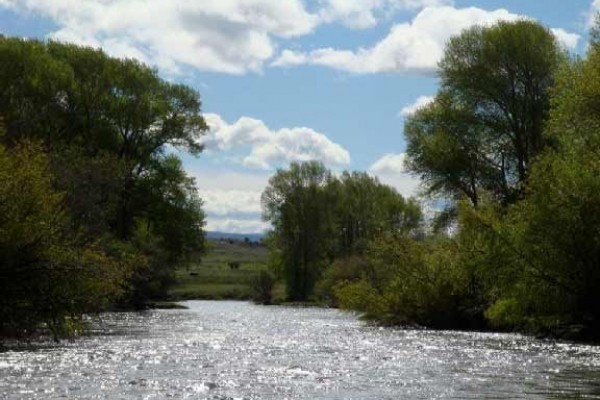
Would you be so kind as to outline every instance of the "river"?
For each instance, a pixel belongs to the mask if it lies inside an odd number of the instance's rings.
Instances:
[[[365,326],[354,314],[329,309],[256,306],[245,302],[190,301],[185,303],[189,310],[161,310],[136,313],[106,314],[102,316],[101,329],[71,342],[0,353],[0,399],[278,399],[571,399],[600,398],[600,347],[543,341],[518,335],[463,332],[400,330]]]

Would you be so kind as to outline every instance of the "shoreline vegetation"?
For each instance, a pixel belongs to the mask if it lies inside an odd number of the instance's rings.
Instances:
[[[426,222],[419,203],[405,198],[366,174],[346,172],[335,175],[319,162],[293,163],[289,168],[276,171],[262,197],[264,217],[274,227],[267,241],[271,249],[270,271],[285,282],[288,301],[317,300],[336,307],[361,312],[365,318],[385,325],[422,326],[435,329],[496,330],[598,342],[600,338],[600,196],[600,114],[596,105],[600,94],[600,30],[593,28],[587,58],[575,58],[565,52],[548,29],[532,21],[517,21],[467,29],[449,41],[438,69],[440,87],[434,99],[406,119],[404,133],[407,143],[405,168],[422,180],[422,194],[437,200],[442,210]]]
[[[437,212],[426,211],[417,199],[406,198],[365,172],[333,172],[317,161],[298,162],[276,171],[262,195],[263,217],[273,228],[262,240],[207,240],[203,229],[205,217],[194,180],[185,173],[180,159],[166,150],[170,146],[200,154],[200,138],[208,128],[201,114],[199,93],[189,87],[163,81],[154,70],[134,60],[115,59],[98,50],[66,44],[0,37],[0,277],[0,337],[27,337],[44,326],[55,339],[72,334],[82,327],[83,316],[108,310],[176,307],[175,301],[187,299],[251,299],[260,304],[318,305],[355,311],[372,323],[388,326],[512,332],[596,343],[600,341],[600,116],[600,30],[593,28],[587,57],[577,58],[567,54],[547,27],[525,20],[470,28],[449,41],[438,69],[440,86],[434,100],[408,117],[403,130],[407,144],[405,168],[422,180],[422,196],[435,200]]]
[[[170,146],[197,155],[202,149],[199,140],[207,128],[201,114],[199,93],[186,86],[167,82],[159,77],[157,71],[131,59],[113,59],[100,50],[50,41],[45,42],[0,36],[0,210],[0,337],[27,337],[44,326],[55,339],[75,332],[84,315],[111,309],[136,309],[145,307],[149,300],[161,300],[172,282],[175,268],[199,257],[204,253],[204,214],[194,181],[183,169],[181,160],[166,149]]]

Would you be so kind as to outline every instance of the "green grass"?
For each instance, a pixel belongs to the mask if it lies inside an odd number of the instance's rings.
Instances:
[[[253,296],[249,283],[254,276],[267,267],[268,249],[262,246],[252,246],[239,242],[230,243],[225,241],[209,240],[209,250],[201,263],[177,270],[176,275],[177,282],[170,291],[170,299],[174,300],[195,299],[249,299]],[[229,267],[228,262],[240,262],[239,269],[233,270]],[[282,292],[282,288],[277,288],[277,292]]]

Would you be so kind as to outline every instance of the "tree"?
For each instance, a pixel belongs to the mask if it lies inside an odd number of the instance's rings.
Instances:
[[[110,58],[103,51],[55,42],[43,42],[1,37],[0,42],[0,91],[3,95],[0,105],[0,112],[7,127],[6,143],[32,137],[42,139],[50,149],[59,151],[66,145],[80,147],[88,157],[110,154],[118,158],[124,173],[116,211],[115,220],[111,222],[117,235],[124,240],[130,236],[135,214],[131,203],[139,177],[147,173],[153,158],[162,156],[167,144],[197,154],[203,149],[199,139],[208,128],[200,113],[200,101],[198,92],[186,86],[167,82],[161,79],[156,71],[135,60]]]
[[[600,115],[598,111],[598,99],[600,95],[600,46],[593,42],[586,59],[564,65],[557,76],[547,134],[555,144],[554,148],[546,150],[532,166],[525,198],[511,208],[501,222],[494,225],[486,224],[489,238],[485,243],[489,247],[502,245],[505,249],[502,257],[495,257],[502,265],[498,279],[494,279],[496,294],[488,315],[496,324],[546,330],[556,329],[565,324],[577,324],[586,327],[588,338],[600,336],[600,320],[598,286],[600,282],[600,140]]]
[[[332,180],[331,174],[321,163],[313,161],[299,164],[293,162],[288,170],[280,170],[269,180],[269,184],[262,195],[263,216],[265,220],[270,221],[274,229],[277,245],[281,249],[288,299],[294,301],[306,301],[312,293],[315,284],[324,268],[332,259],[335,240],[335,227],[332,211],[333,197],[327,189]]]
[[[406,200],[392,188],[382,184],[375,178],[365,173],[344,171],[339,178],[334,181],[330,190],[334,191],[336,199],[335,214],[339,238],[338,242],[339,246],[338,255],[349,255],[363,253],[369,241],[385,232],[397,232],[408,233],[417,229],[421,221],[421,214],[420,207],[412,200]]]
[[[53,190],[48,159],[39,144],[24,142],[15,145],[10,151],[0,144],[0,336],[31,334],[44,323],[55,337],[68,332],[70,327],[75,327],[83,314],[102,310],[122,293],[134,265],[142,261],[135,258],[111,257],[97,243],[82,241],[71,228],[68,212],[63,209],[63,195]]]
[[[143,287],[157,286],[148,292],[163,293],[176,265],[188,261],[202,253],[204,238],[202,230],[204,216],[193,180],[187,177],[176,157],[167,154],[169,145],[196,155],[203,149],[199,139],[208,129],[200,112],[200,100],[198,92],[189,87],[168,82],[159,77],[157,71],[135,60],[111,58],[101,50],[62,43],[0,37],[0,115],[8,133],[0,138],[9,151],[24,141],[33,140],[41,142],[50,159],[52,189],[63,194],[63,203],[70,215],[69,222],[74,235],[90,243],[96,243],[112,255],[126,254],[146,259],[144,271],[134,275],[145,279],[133,281],[136,292]]]
[[[187,176],[180,160],[175,156],[171,155],[154,160],[149,172],[140,179],[136,197],[132,200],[133,208],[144,211],[136,216],[133,242],[150,260],[147,268],[136,271],[130,302],[142,307],[147,300],[164,298],[170,285],[174,282],[174,268],[198,259],[205,251],[205,236],[203,231],[205,215],[202,209],[202,202],[197,193],[194,179]]]
[[[543,135],[543,129],[550,107],[549,89],[554,82],[554,75],[564,56],[551,32],[535,22],[521,20],[514,22],[502,22],[490,27],[474,27],[451,39],[439,64],[441,88],[433,104],[418,111],[407,120],[406,129],[408,145],[409,167],[429,184],[429,192],[453,196],[464,195],[476,206],[482,190],[489,191],[505,204],[513,202],[520,196],[532,162],[549,143]]]
[[[313,293],[314,284],[321,278],[322,272],[329,269],[334,259],[338,259],[333,269],[342,269],[342,265],[361,264],[352,260],[352,256],[362,256],[371,240],[385,234],[401,234],[408,235],[416,233],[420,226],[422,217],[420,206],[412,199],[406,200],[392,188],[382,184],[376,179],[365,173],[344,171],[337,179],[318,161],[299,164],[292,164],[289,170],[280,170],[271,179],[262,197],[265,219],[271,222],[274,228],[271,253],[275,270],[283,267],[289,297],[294,300],[307,300]],[[327,282],[320,285],[319,294],[323,299],[331,299],[336,277],[344,277],[348,274],[333,272],[324,277]]]
[[[439,93],[432,104],[420,110],[406,121],[404,133],[407,141],[407,166],[414,173],[418,174],[423,182],[428,195],[449,197],[452,201],[467,197],[473,206],[477,207],[483,192],[495,193],[499,198],[508,195],[508,185],[501,173],[501,167],[494,158],[498,152],[493,141],[494,133],[478,119],[472,106],[460,103],[447,93]]]

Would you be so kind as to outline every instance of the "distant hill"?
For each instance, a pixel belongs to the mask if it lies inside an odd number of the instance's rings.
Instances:
[[[221,239],[230,239],[242,241],[247,238],[251,241],[257,242],[261,240],[265,235],[264,233],[230,233],[214,231],[206,231],[206,238],[216,240]]]

